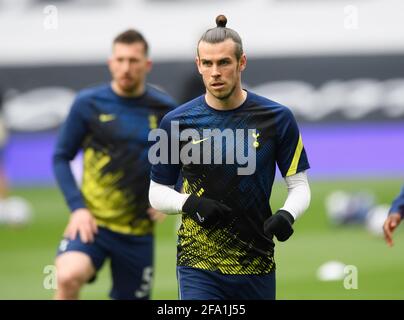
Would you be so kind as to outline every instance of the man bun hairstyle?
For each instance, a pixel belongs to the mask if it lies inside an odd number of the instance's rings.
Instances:
[[[227,19],[224,15],[220,15],[216,17],[216,23],[217,27],[220,27],[225,28],[227,23]]]
[[[117,43],[121,43],[130,45],[131,44],[139,42],[139,43],[143,43],[145,51],[145,54],[148,55],[149,51],[149,46],[146,40],[142,34],[138,31],[133,29],[129,29],[121,33],[116,36],[113,42],[114,46]]]
[[[241,38],[238,33],[234,30],[226,27],[227,23],[227,18],[223,15],[218,15],[216,18],[216,27],[207,30],[202,36],[198,42],[198,49],[200,42],[205,42],[213,44],[222,42],[230,38],[235,44],[236,48],[235,53],[237,60],[239,60],[243,53],[243,49],[242,42]],[[199,57],[199,50],[198,55]]]

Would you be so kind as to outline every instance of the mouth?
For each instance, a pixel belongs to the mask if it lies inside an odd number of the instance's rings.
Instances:
[[[211,83],[211,87],[215,89],[219,89],[224,87],[225,84],[222,82],[213,82],[215,83]]]
[[[133,83],[133,79],[128,77],[125,77],[121,78],[121,84],[124,85],[131,85]]]

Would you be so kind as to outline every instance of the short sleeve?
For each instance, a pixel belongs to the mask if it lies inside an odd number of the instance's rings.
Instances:
[[[283,177],[290,176],[310,168],[306,152],[304,147],[302,138],[296,121],[291,111],[287,107],[283,107],[277,119],[277,138],[278,140],[276,158],[277,164]]]

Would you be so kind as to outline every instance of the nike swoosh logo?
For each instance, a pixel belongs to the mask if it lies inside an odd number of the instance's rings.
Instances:
[[[194,140],[193,138],[192,143],[193,144],[198,144],[204,141],[209,139],[211,137],[209,137],[199,140]]]
[[[200,215],[197,211],[196,214],[198,218],[198,219],[202,224],[204,222],[205,218],[200,216]]]
[[[99,120],[102,122],[108,122],[113,120],[117,118],[116,117],[114,114],[100,114],[99,116]]]

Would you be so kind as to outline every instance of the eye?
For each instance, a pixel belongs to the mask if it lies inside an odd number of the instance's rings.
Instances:
[[[202,63],[203,66],[211,66],[212,64],[212,62],[210,61],[203,60]]]

